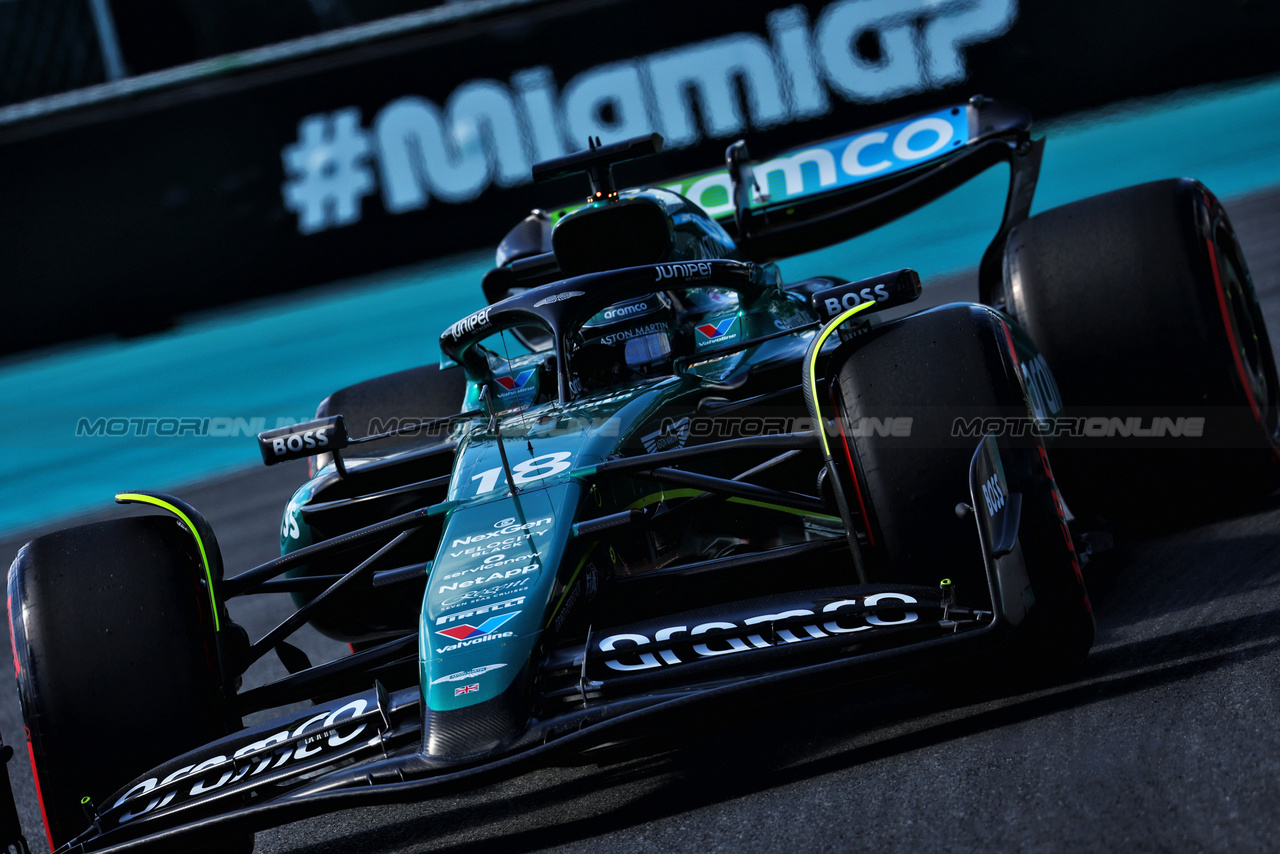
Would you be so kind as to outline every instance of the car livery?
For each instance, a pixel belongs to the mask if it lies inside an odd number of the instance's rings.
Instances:
[[[313,421],[258,436],[265,464],[308,458],[313,470],[285,507],[278,558],[250,569],[224,568],[215,533],[198,510],[172,495],[136,490],[116,498],[155,511],[48,533],[23,548],[9,573],[9,614],[20,697],[50,845],[61,854],[192,844],[245,851],[255,830],[340,808],[429,797],[666,726],[694,704],[772,696],[913,671],[929,679],[1063,675],[1089,651],[1095,630],[1082,570],[1099,538],[1084,538],[1056,480],[1064,470],[1087,506],[1173,472],[1205,489],[1216,482],[1277,486],[1263,462],[1280,460],[1279,382],[1245,268],[1221,205],[1195,181],[1163,182],[1075,204],[1066,220],[1096,219],[1112,231],[1174,209],[1177,224],[1142,246],[1142,232],[1103,250],[1069,243],[1078,229],[1029,210],[1045,142],[1031,137],[1026,111],[981,97],[753,161],[739,140],[719,168],[648,187],[618,189],[612,166],[661,151],[658,134],[588,148],[533,167],[535,181],[586,173],[590,200],[524,220],[481,285],[489,302],[439,334],[440,363],[360,383],[326,398]],[[979,263],[979,301],[914,310],[924,287],[908,266],[857,283],[822,277],[786,283],[774,261],[840,243],[894,219],[1002,163],[1012,186],[995,238]],[[1057,317],[1102,287],[1111,301],[1176,286],[1204,315],[1160,319],[1212,331],[1201,348],[1153,356],[1212,365],[1202,390],[1188,368],[1158,391],[1188,389],[1177,414],[1073,410],[1103,372],[1133,401],[1155,386],[1157,373],[1077,368],[1109,326]],[[1185,255],[1183,279],[1107,285],[1100,254]],[[294,613],[257,640],[233,622],[228,599],[281,592],[293,597]],[[350,655],[316,665],[287,639],[304,624],[351,645]],[[1095,422],[1142,446],[1119,457],[1079,453]],[[266,654],[277,656],[288,676],[245,690],[240,677]],[[1041,269],[1071,256],[1066,299]],[[22,829],[0,809],[0,843],[19,844]],[[1211,438],[1235,452],[1208,458],[1185,454]],[[1249,333],[1266,347],[1234,347]],[[359,423],[385,428],[352,436]]]

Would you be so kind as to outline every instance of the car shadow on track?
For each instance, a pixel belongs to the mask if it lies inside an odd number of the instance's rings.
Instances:
[[[696,718],[648,745],[661,754],[628,758],[600,768],[549,769],[454,799],[443,809],[425,802],[418,817],[396,820],[338,840],[292,849],[301,854],[322,854],[349,850],[434,851],[476,854],[489,851],[532,852],[581,842],[826,775],[838,775],[880,760],[899,759],[931,748],[1175,684],[1280,652],[1280,609],[1107,646],[1089,657],[1075,679],[1046,689],[962,704],[931,696],[913,684],[894,681],[774,702],[729,719]]]
[[[1254,511],[1187,528],[1140,537],[1120,537],[1114,549],[1104,553],[1084,569],[1099,626],[1098,646],[1119,629],[1140,621],[1156,620],[1223,599],[1242,596],[1280,583],[1280,498],[1276,496]]]

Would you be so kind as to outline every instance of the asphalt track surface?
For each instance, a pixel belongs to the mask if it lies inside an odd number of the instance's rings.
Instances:
[[[409,805],[344,811],[258,833],[258,852],[557,852],[937,850],[1280,851],[1280,496],[1247,511],[1172,531],[1130,536],[1087,569],[1100,633],[1093,651],[1075,678],[1050,688],[978,700],[936,696],[914,684],[887,682],[818,695],[775,696],[768,703],[694,721],[657,744],[595,764],[549,768],[472,792]],[[294,464],[244,474],[179,491],[210,517],[231,572],[270,559],[276,552],[280,511],[305,472]],[[1275,340],[1280,339],[1280,192],[1269,190],[1230,205]],[[0,729],[20,750],[10,769],[26,834],[38,851],[44,842],[14,689],[0,690]],[[259,637],[284,615],[288,602],[275,600],[248,610],[233,602],[233,615]],[[940,302],[968,296],[973,278],[964,276],[929,284],[925,299]],[[340,648],[312,635],[301,643],[317,661]],[[268,660],[251,673],[252,683],[275,678],[284,671]],[[6,565],[28,535],[0,541],[0,558]],[[11,655],[4,655],[0,682],[12,686]]]

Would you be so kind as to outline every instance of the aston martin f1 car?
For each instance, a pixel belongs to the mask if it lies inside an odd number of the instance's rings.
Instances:
[[[642,735],[695,705],[760,693],[834,686],[895,672],[982,674],[998,681],[1063,676],[1089,652],[1095,628],[1081,569],[1093,543],[1074,520],[1173,503],[1182,508],[1261,496],[1280,484],[1276,366],[1244,260],[1223,207],[1201,184],[1184,178],[1132,187],[1029,216],[1044,141],[1031,138],[1024,111],[980,99],[753,162],[741,141],[728,148],[725,170],[619,192],[612,166],[659,150],[658,136],[598,146],[534,167],[538,180],[589,180],[587,202],[522,220],[505,238],[481,287],[489,304],[441,333],[442,362],[342,388],[320,404],[315,420],[259,435],[266,464],[308,458],[311,474],[284,510],[279,559],[226,574],[213,530],[197,510],[174,496],[138,490],[116,497],[163,511],[63,530],[26,544],[9,571],[9,612],[21,701],[51,847],[67,852],[156,848],[247,852],[256,829],[345,806],[425,799]],[[846,240],[908,213],[992,167],[1011,174],[1002,223],[979,264],[979,301],[911,310],[923,288],[909,267],[853,283],[832,276],[785,282],[774,261]],[[231,598],[289,592],[297,610],[255,641],[228,613]],[[315,665],[288,638],[305,623],[351,645],[351,655]],[[278,655],[289,676],[241,691],[241,674],[266,654]],[[271,722],[244,726],[247,715],[282,708]]]

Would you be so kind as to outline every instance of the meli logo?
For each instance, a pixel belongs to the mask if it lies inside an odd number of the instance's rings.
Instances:
[[[496,377],[495,381],[506,391],[498,393],[504,397],[525,387],[534,373],[534,369],[528,369],[514,376],[508,376]]]
[[[705,339],[709,341],[725,337],[737,317],[727,317],[715,323],[703,324],[696,327],[698,333]]]
[[[492,617],[477,626],[464,624],[437,631],[437,633],[451,639],[460,641],[478,638],[490,634],[503,626],[520,612]]]

